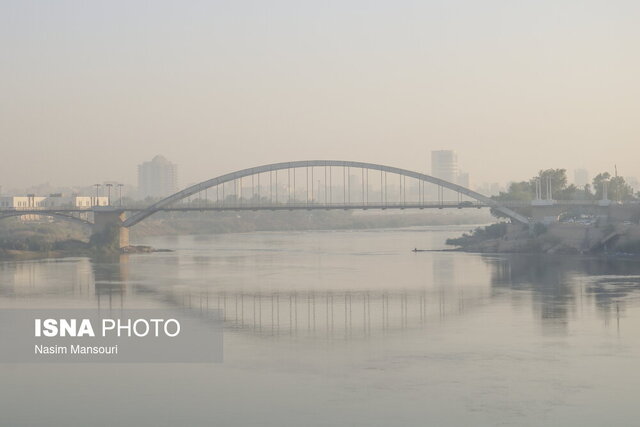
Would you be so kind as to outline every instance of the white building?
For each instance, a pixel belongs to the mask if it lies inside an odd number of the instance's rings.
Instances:
[[[435,150],[431,152],[431,175],[449,182],[460,185],[466,188],[470,188],[470,178],[469,174],[460,170],[458,164],[458,156],[453,150]],[[458,199],[458,193],[451,190],[443,189],[442,194],[443,201],[454,201]],[[431,189],[431,196],[438,199],[437,190],[435,187]]]
[[[458,176],[458,161],[457,154],[451,150],[436,150],[431,152],[431,175],[449,182],[456,183]]]
[[[151,161],[142,163],[138,167],[138,189],[140,198],[155,197],[164,197],[173,194],[178,190],[177,181],[177,165],[172,163],[162,156],[156,155]]]
[[[109,198],[105,196],[98,197],[92,196],[82,196],[76,195],[68,196],[64,196],[60,194],[53,194],[48,196],[37,196],[33,195],[19,196],[0,196],[0,208],[5,209],[25,210],[70,207],[90,208],[94,206],[109,206]]]
[[[34,208],[39,206],[44,199],[44,197],[28,196],[0,196],[0,208],[17,209],[15,208],[25,209]]]
[[[22,211],[39,210],[43,210],[59,208],[85,208],[88,210],[95,206],[109,206],[109,197],[79,196],[80,195],[65,196],[58,194],[52,194],[48,196],[37,196],[33,195],[19,196],[0,196],[0,209]],[[42,215],[32,214],[26,214],[19,217],[22,221],[36,221],[42,219]]]
[[[574,170],[574,185],[579,188],[584,188],[585,185],[590,183],[589,178],[589,172],[585,169],[578,169]]]

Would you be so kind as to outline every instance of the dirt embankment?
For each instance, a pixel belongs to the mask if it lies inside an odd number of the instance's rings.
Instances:
[[[491,233],[475,232],[457,239],[451,239],[450,243],[458,246],[460,250],[472,252],[493,253],[536,253],[559,254],[640,254],[640,226],[624,224],[599,226],[567,223],[560,223],[542,227],[536,227],[532,233],[527,227],[514,224],[506,224],[500,229],[495,228]]]
[[[114,253],[90,246],[88,243],[76,241],[64,241],[56,243],[57,249],[49,250],[26,250],[4,249],[0,248],[0,260],[26,260],[52,258],[73,257],[91,257],[108,255],[127,254],[152,253],[157,252],[167,252],[170,250],[164,249],[157,249],[149,246],[135,245],[124,247]]]

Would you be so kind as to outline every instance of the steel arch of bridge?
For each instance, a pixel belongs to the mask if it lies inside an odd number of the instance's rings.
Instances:
[[[253,175],[288,169],[315,167],[344,167],[371,170],[396,174],[412,178],[440,186],[460,193],[498,210],[513,219],[525,224],[529,224],[529,220],[525,217],[486,196],[462,186],[428,175],[400,168],[370,163],[349,161],[327,160],[309,160],[303,161],[283,162],[249,168],[226,174],[204,181],[186,188],[155,203],[143,210],[134,214],[123,222],[123,227],[131,227],[158,211],[174,203],[212,187]]]
[[[91,226],[95,224],[87,220],[80,218],[68,213],[58,212],[52,212],[48,211],[44,212],[36,210],[25,210],[21,211],[19,210],[6,213],[8,212],[3,212],[0,216],[0,220],[12,217],[27,215],[37,215],[42,216],[53,217],[72,222],[75,222]]]

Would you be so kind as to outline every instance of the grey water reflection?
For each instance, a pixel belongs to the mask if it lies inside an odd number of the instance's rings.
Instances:
[[[640,265],[635,261],[517,255],[483,255],[452,252],[411,252],[412,247],[443,249],[445,238],[459,234],[459,229],[427,227],[402,230],[287,233],[249,233],[236,235],[156,238],[143,242],[172,252],[95,259],[81,258],[0,263],[0,308],[23,307],[97,307],[104,310],[126,308],[165,308],[205,319],[208,311],[222,309],[224,316],[225,362],[217,366],[148,366],[132,368],[84,367],[82,379],[67,368],[25,370],[0,365],[0,412],[11,425],[86,425],[86,416],[102,415],[108,425],[127,425],[131,415],[137,425],[211,425],[218,415],[225,418],[221,425],[515,425],[600,425],[613,418],[613,425],[623,425],[638,405],[622,391],[636,390],[640,380],[632,374],[640,351]],[[32,389],[32,398],[41,403],[54,399],[61,412],[80,411],[75,422],[60,414],[45,419],[26,409],[12,389]],[[137,388],[136,400],[121,394],[123,382]],[[116,414],[101,406],[100,399],[106,399],[124,409]],[[82,400],[85,409],[77,409],[73,398]],[[90,389],[99,399],[84,399]],[[152,412],[139,408],[163,407]]]
[[[619,322],[620,311],[624,311],[628,303],[637,303],[636,299],[640,290],[640,264],[633,260],[574,257],[568,256],[564,257],[540,255],[512,255],[496,257],[487,256],[482,258],[491,266],[491,285],[497,290],[521,291],[530,295],[530,302],[546,331],[562,332],[567,333],[567,325],[572,312],[583,302],[592,303],[606,321],[614,319]]]
[[[94,276],[94,281],[95,295],[99,309],[106,305],[108,308],[123,307],[129,279],[129,255],[120,255],[118,256],[95,259],[91,263]]]
[[[422,265],[417,270],[414,262],[410,267],[413,271],[397,273],[411,276],[405,285],[377,280],[337,287],[323,279],[313,286],[301,281],[279,288],[278,278],[267,286],[254,286],[260,281],[255,272],[283,267],[281,253],[270,252],[289,245],[287,236],[269,237],[267,247],[261,250],[208,247],[199,253],[172,253],[161,257],[124,255],[91,259],[50,260],[0,263],[0,297],[16,300],[88,300],[100,308],[112,308],[153,303],[196,312],[212,309],[222,309],[227,330],[258,335],[288,335],[345,339],[425,326],[504,299],[507,294],[512,304],[530,306],[546,332],[567,333],[567,323],[578,304],[592,302],[607,321],[625,311],[629,299],[635,298],[640,286],[640,264],[630,261],[520,255],[498,256],[474,256],[451,253],[432,253],[421,258],[412,257]],[[297,275],[299,267],[312,268],[321,276],[344,266],[318,263],[326,248],[319,247],[305,256],[303,265],[285,264],[279,275]],[[189,244],[207,246],[212,242],[205,236],[196,236]],[[178,238],[172,237],[162,243],[180,244]],[[162,269],[170,269],[171,273],[163,277]],[[232,286],[239,283],[248,283],[253,286]],[[223,279],[230,274],[231,286]],[[225,265],[228,270],[219,269],[220,264]]]

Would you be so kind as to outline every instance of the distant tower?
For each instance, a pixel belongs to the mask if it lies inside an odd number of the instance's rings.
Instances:
[[[150,161],[142,163],[138,167],[138,187],[140,198],[153,197],[164,197],[177,192],[177,165],[169,161],[163,156],[157,155]]]
[[[585,169],[577,169],[575,170],[574,171],[574,185],[579,188],[583,188],[586,184],[589,184],[589,172]]]
[[[458,183],[459,174],[457,154],[451,150],[436,150],[431,152],[431,175],[452,183]],[[457,199],[457,193],[451,190],[443,189],[441,195],[443,201],[452,201]],[[435,199],[439,199],[438,190],[436,186],[431,186],[431,196]]]
[[[457,183],[458,173],[458,161],[456,153],[451,150],[437,150],[431,152],[431,175],[438,178],[454,183]]]
[[[458,175],[457,184],[466,188],[470,188],[470,180],[469,173],[460,171]]]

